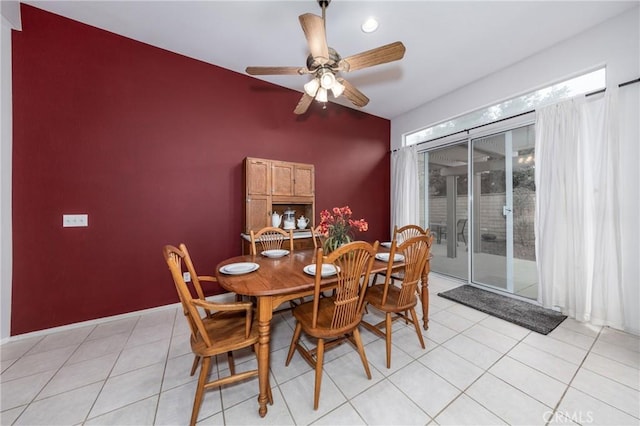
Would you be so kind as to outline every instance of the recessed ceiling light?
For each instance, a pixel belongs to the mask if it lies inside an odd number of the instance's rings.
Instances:
[[[375,18],[371,17],[372,18],[368,18],[362,25],[361,28],[363,32],[367,33],[371,33],[375,31],[378,27],[379,23],[378,22]]]

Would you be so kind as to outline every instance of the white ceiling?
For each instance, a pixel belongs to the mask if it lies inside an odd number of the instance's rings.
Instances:
[[[344,57],[399,40],[403,42],[407,50],[403,60],[342,75],[371,99],[362,111],[390,119],[534,54],[638,5],[638,1],[377,1],[333,0],[326,11],[326,28],[328,43]],[[242,73],[247,66],[304,66],[308,53],[305,39],[298,20],[299,15],[309,12],[322,15],[317,0],[255,1],[57,1],[24,1],[36,7],[162,48]],[[302,86],[311,77],[306,76],[264,76],[264,80],[302,92]],[[378,32],[365,35],[359,25],[370,15],[380,20]],[[339,103],[350,106],[342,97]]]

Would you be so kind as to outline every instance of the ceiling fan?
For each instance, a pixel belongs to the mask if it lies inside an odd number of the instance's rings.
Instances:
[[[311,74],[315,77],[304,85],[304,93],[294,111],[295,114],[304,114],[314,99],[320,102],[327,102],[327,96],[329,89],[336,98],[343,95],[356,106],[363,107],[368,104],[369,99],[360,91],[343,78],[338,76],[338,72],[349,72],[402,59],[405,52],[405,46],[399,41],[343,58],[332,48],[327,46],[325,27],[325,10],[331,0],[317,0],[322,10],[322,17],[309,13],[298,16],[307,41],[310,53],[306,62],[306,67],[247,67],[246,72],[251,75],[297,75]]]

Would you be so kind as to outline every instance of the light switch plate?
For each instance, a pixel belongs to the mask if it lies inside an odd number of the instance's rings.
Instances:
[[[88,227],[88,214],[63,214],[63,227]]]

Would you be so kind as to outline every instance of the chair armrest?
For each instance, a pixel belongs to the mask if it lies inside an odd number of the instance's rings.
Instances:
[[[251,332],[253,317],[252,312],[253,306],[251,302],[217,303],[199,299],[192,299],[191,302],[194,306],[204,308],[205,310],[228,311],[245,311],[245,338],[249,337]]]
[[[252,302],[242,302],[220,303],[213,302],[205,300],[197,299],[192,299],[191,303],[197,307],[208,309],[216,311],[252,311]]]
[[[217,282],[218,281],[216,277],[212,276],[198,276],[198,280],[201,281],[213,282]]]

